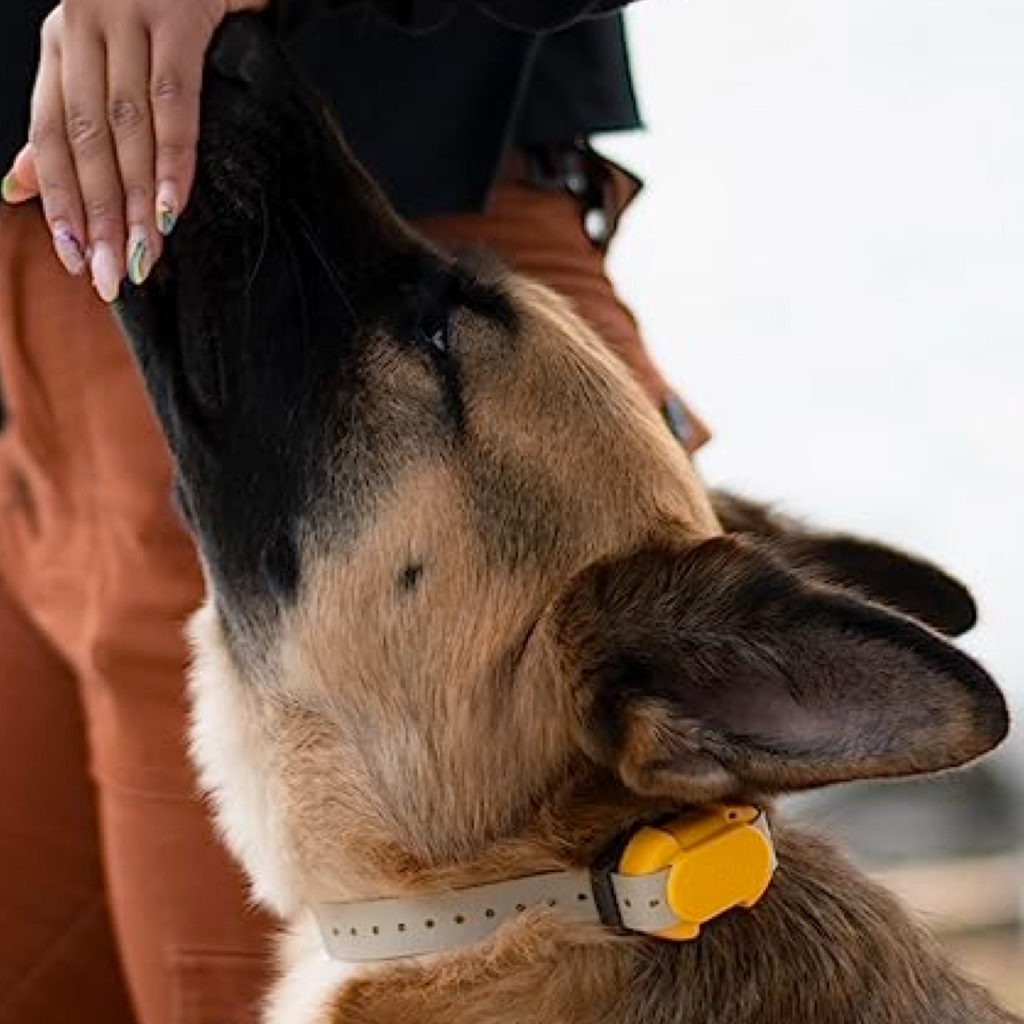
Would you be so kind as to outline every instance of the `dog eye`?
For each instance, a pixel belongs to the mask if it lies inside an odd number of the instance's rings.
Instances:
[[[447,313],[438,313],[424,315],[417,327],[417,343],[437,354],[447,354],[449,349],[449,318]]]

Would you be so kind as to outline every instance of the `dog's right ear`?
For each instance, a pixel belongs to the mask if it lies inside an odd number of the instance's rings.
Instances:
[[[847,534],[814,529],[765,505],[722,491],[712,491],[711,495],[713,507],[725,531],[769,540],[776,553],[792,565],[815,571],[826,581],[843,586],[913,617],[950,636],[958,636],[970,630],[977,622],[977,606],[966,587],[939,567],[925,559],[882,543]]]
[[[614,770],[636,792],[680,804],[759,796],[858,778],[910,775],[961,765],[995,746],[1008,730],[1007,712],[1001,693],[983,669],[936,634],[911,619],[810,579],[746,539],[720,536],[696,546],[653,546],[584,569],[551,609],[548,627],[573,690],[580,746],[592,759]]]

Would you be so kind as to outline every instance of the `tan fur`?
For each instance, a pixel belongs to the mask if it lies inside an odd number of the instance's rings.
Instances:
[[[565,924],[549,913],[531,912],[480,946],[405,964],[352,968],[326,963],[302,909],[308,903],[427,891],[589,863],[616,832],[649,814],[708,799],[773,792],[857,775],[845,762],[813,769],[728,743],[667,707],[662,696],[603,713],[598,706],[622,698],[612,682],[595,683],[615,660],[600,639],[617,637],[619,617],[656,624],[666,602],[626,588],[616,560],[648,545],[686,551],[721,534],[710,504],[684,456],[630,380],[562,301],[537,285],[511,278],[506,287],[518,320],[515,341],[465,310],[457,318],[467,429],[459,451],[417,438],[417,407],[432,401],[432,383],[413,367],[382,356],[365,387],[370,431],[378,408],[410,408],[379,420],[395,451],[367,520],[354,536],[323,522],[301,539],[302,590],[268,637],[230,641],[212,603],[194,619],[194,752],[228,844],[248,871],[258,899],[295,922],[282,980],[267,1012],[270,1024],[604,1022],[896,1024],[1011,1020],[956,976],[895,905],[821,843],[780,825],[780,873],[763,905],[712,924],[698,942],[678,946]],[[997,726],[980,723],[972,708],[956,713],[930,759],[918,751],[894,763],[885,736],[863,754],[864,775],[929,770],[965,760],[996,742]],[[738,587],[779,574],[779,591],[843,611],[842,598],[808,584],[806,595],[774,561],[740,545],[721,554]],[[863,638],[842,657],[871,660],[864,679],[890,660],[893,676],[917,672],[915,657]],[[673,665],[673,629],[666,625],[634,644],[639,655],[663,647]],[[720,602],[706,616],[722,634],[748,610],[725,613]],[[590,596],[587,568],[609,561],[611,579]],[[794,628],[786,616],[766,622],[765,637]],[[701,601],[679,599],[678,616],[696,616]],[[946,708],[962,698],[939,686],[933,699]],[[828,678],[807,699],[830,700]],[[759,644],[748,664],[773,661]],[[684,584],[697,571],[687,562],[679,571]]]

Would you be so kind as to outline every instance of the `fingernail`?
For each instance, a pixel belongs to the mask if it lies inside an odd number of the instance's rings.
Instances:
[[[174,187],[168,183],[163,183],[158,187],[156,206],[157,223],[160,233],[166,237],[173,231],[179,215],[179,211],[176,193]]]
[[[120,287],[120,277],[118,265],[113,250],[107,242],[97,242],[93,247],[91,262],[92,280],[95,289],[102,300],[107,303],[111,303],[117,298]]]
[[[146,279],[150,270],[149,249],[148,239],[145,230],[135,225],[130,232],[126,252],[127,273],[130,281],[137,286],[142,284]]]
[[[53,244],[58,257],[68,273],[76,277],[83,273],[86,263],[85,253],[81,244],[73,232],[68,222],[61,220],[57,220],[52,227]]]
[[[0,184],[0,195],[5,202],[12,203],[18,203],[28,198],[29,194],[12,170],[5,176]]]

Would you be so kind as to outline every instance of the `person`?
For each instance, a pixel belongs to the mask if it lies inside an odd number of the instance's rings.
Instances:
[[[183,622],[203,596],[195,551],[171,508],[171,463],[109,308],[125,276],[143,282],[187,204],[195,164],[202,58],[217,24],[232,11],[264,8],[268,0],[66,0],[47,15],[47,0],[29,0],[1,11],[0,160],[11,161],[0,222],[0,374],[7,417],[0,443],[0,1024],[246,1024],[254,1019],[268,976],[270,921],[248,907],[242,880],[214,837],[186,756]],[[404,214],[441,245],[485,243],[512,265],[567,295],[631,369],[690,451],[708,435],[656,369],[606,272],[605,251],[638,183],[589,147],[590,135],[638,126],[618,4],[575,0],[318,4],[312,0],[278,0],[267,12],[330,100],[352,146]],[[36,33],[45,16],[29,126],[25,123]],[[322,5],[335,7],[331,20],[314,21]]]

